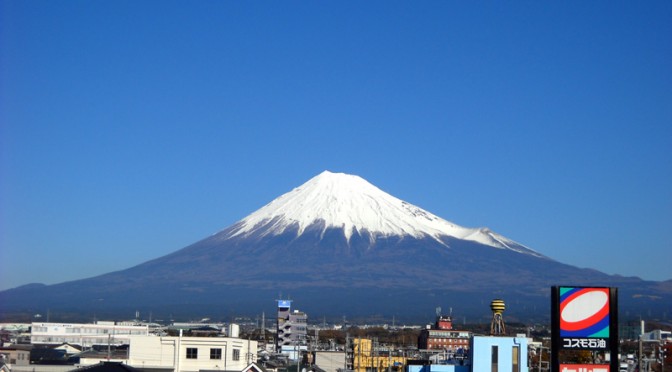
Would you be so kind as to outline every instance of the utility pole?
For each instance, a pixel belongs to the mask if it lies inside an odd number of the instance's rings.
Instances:
[[[639,347],[639,361],[638,359],[639,367],[639,372],[643,372],[643,350],[642,339],[644,332],[645,327],[644,324],[644,320],[640,320],[640,326]]]
[[[349,333],[346,332],[345,345],[344,349],[345,353],[344,364],[344,370],[348,371],[348,361],[350,356],[349,352],[350,342]]]
[[[299,355],[300,349],[298,344],[296,345],[297,351],[296,355],[297,359],[297,365],[296,372],[300,372],[300,359]]]
[[[388,372],[391,372],[391,348],[388,344]]]
[[[361,337],[359,337],[358,340],[358,358],[359,362],[357,368],[357,372],[362,367],[361,363],[362,363],[361,359],[362,355],[362,346]]]
[[[377,347],[377,338],[373,338],[372,342],[371,343],[370,351],[369,353],[371,370],[373,371],[374,367],[374,351],[376,351]],[[379,372],[377,366],[376,367],[376,372]]]

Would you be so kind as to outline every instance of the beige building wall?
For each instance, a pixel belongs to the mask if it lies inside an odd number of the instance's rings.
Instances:
[[[200,370],[242,370],[248,365],[256,360],[257,342],[227,337],[167,337],[151,336],[143,337],[137,336],[130,339],[129,355],[128,364],[138,368],[169,368],[179,372],[196,372]]]
[[[12,367],[17,366],[26,366],[30,365],[30,351],[12,348],[4,348],[0,350],[0,354],[4,355],[3,356],[3,361],[8,364]]]
[[[345,359],[346,355],[345,352],[331,351],[315,351],[315,365],[327,372],[336,372],[340,369],[345,369]]]

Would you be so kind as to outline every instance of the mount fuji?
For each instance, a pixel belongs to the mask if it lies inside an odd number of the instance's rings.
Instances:
[[[0,292],[0,319],[43,311],[48,308],[74,317],[92,314],[117,316],[139,310],[151,311],[158,316],[216,316],[251,315],[270,310],[278,296],[291,296],[304,311],[320,316],[384,316],[414,319],[430,315],[437,305],[447,305],[473,320],[489,315],[488,302],[494,298],[504,298],[508,303],[507,312],[520,319],[549,318],[550,287],[556,285],[619,286],[621,309],[633,317],[669,308],[672,304],[672,282],[651,282],[632,277],[611,276],[591,269],[582,269],[561,263],[486,228],[465,228],[386,193],[358,176],[325,171],[234,224],[202,240],[175,252],[128,269],[91,278],[53,285],[31,285]]]
[[[442,219],[422,209],[407,203],[384,192],[358,176],[332,173],[325,171],[289,193],[283,195],[239,222],[226,237],[280,235],[292,231],[299,237],[308,230],[319,229],[321,241],[328,230],[341,230],[347,243],[356,235],[354,239],[363,238],[368,242],[369,247],[374,247],[378,238],[407,237],[418,239],[430,238],[448,247],[447,237],[476,242],[496,248],[513,250],[520,253],[530,254],[541,257],[539,254],[487,229],[471,229],[462,227]]]

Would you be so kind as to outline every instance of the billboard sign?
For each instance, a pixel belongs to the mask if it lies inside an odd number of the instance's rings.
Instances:
[[[613,355],[618,355],[618,315],[617,288],[605,287],[555,286],[551,290],[552,350],[554,355],[553,372],[562,372],[561,350],[570,350],[608,351]],[[577,372],[603,372],[605,365],[591,365],[591,370],[585,370],[585,366],[574,365]],[[567,363],[562,365],[568,368],[564,372],[574,372]],[[618,370],[618,365],[611,365],[611,370]],[[618,358],[612,358],[614,363]]]
[[[278,300],[278,307],[281,308],[290,308],[291,306],[291,300]]]
[[[612,311],[615,316],[615,301],[612,301],[612,288],[596,287],[557,287],[556,313],[558,329],[554,329],[559,335],[561,348],[567,349],[590,350],[604,350],[609,348],[609,339],[614,330],[612,322]]]
[[[609,372],[610,368],[610,365],[588,364],[560,364],[560,372]]]

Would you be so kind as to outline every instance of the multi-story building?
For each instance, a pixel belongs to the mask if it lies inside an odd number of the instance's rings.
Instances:
[[[67,343],[80,346],[86,348],[96,345],[128,345],[130,336],[148,335],[149,331],[148,326],[124,325],[118,325],[114,322],[104,322],[100,321],[93,324],[57,323],[32,323],[31,330],[31,343],[34,345],[46,344],[50,345]]]
[[[421,331],[418,340],[418,349],[425,350],[429,350],[446,351],[452,353],[457,353],[461,351],[465,353],[469,348],[469,344],[472,332],[466,331],[453,330],[452,323],[452,319],[448,316],[443,316],[439,315],[433,327]]]
[[[297,347],[297,351],[302,346],[306,346],[307,342],[307,314],[296,310],[291,311],[291,300],[278,300],[277,333],[277,351],[281,352],[288,347]]]

